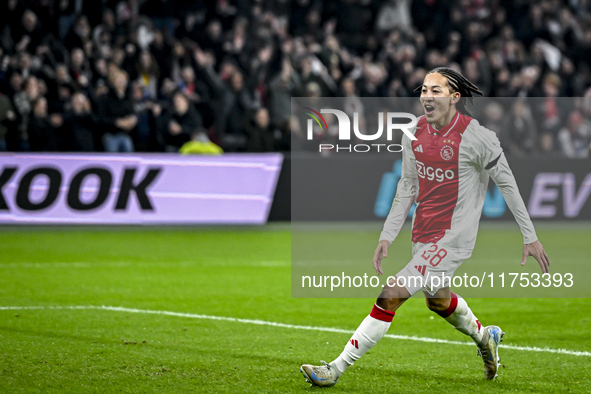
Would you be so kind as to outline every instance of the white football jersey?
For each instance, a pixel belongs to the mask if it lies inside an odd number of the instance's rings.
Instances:
[[[480,218],[490,177],[495,181],[517,221],[524,236],[524,243],[531,243],[537,240],[534,228],[511,171],[505,158],[497,136],[494,132],[480,125],[477,120],[462,114],[458,111],[450,123],[441,129],[437,130],[427,123],[424,116],[420,117],[414,132],[416,140],[412,141],[405,135],[402,140],[403,150],[402,172],[390,213],[387,218],[380,239],[392,242],[396,237],[414,201],[418,205],[413,217],[412,242],[429,243],[436,243],[440,242],[448,247],[471,251],[474,247]]]

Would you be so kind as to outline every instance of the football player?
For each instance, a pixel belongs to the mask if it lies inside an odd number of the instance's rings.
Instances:
[[[413,258],[383,289],[370,313],[362,322],[337,358],[320,366],[302,365],[300,370],[309,382],[317,386],[333,386],[344,372],[386,334],[398,308],[418,291],[424,291],[427,307],[474,341],[484,362],[485,379],[495,379],[499,364],[498,347],[505,333],[497,325],[483,326],[462,297],[450,291],[449,281],[430,281],[433,276],[451,278],[458,267],[471,256],[475,243],[479,222],[490,176],[494,180],[519,225],[524,241],[521,265],[525,264],[528,256],[533,256],[538,262],[543,273],[548,273],[550,260],[538,238],[495,132],[485,128],[472,118],[466,107],[466,100],[472,103],[474,94],[483,95],[478,88],[457,71],[439,66],[428,73],[421,86],[417,88],[424,111],[414,131],[415,141],[404,135],[402,172],[395,197],[374,254],[373,265],[378,274],[382,274],[382,259],[387,256],[389,247],[397,236],[413,204],[417,204],[412,226]]]

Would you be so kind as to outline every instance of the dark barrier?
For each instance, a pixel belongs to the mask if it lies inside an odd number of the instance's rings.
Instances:
[[[270,221],[291,221],[291,155],[288,153],[284,155],[283,163],[280,171],[274,196],[268,219]]]
[[[284,165],[288,162],[291,167],[291,220],[296,221],[360,221],[383,220],[389,211],[399,177],[401,154],[333,155],[325,157],[310,153],[292,153],[291,158],[286,158]],[[534,158],[508,158],[522,196],[533,219],[580,220],[591,220],[591,159],[571,159],[552,157],[536,157]],[[497,188],[491,181],[483,211],[482,218],[486,220],[514,220]],[[282,195],[285,196],[286,181],[284,177],[280,182],[282,189],[278,188],[276,196],[283,190]],[[282,177],[288,175],[282,172]],[[275,205],[281,203],[276,200]]]

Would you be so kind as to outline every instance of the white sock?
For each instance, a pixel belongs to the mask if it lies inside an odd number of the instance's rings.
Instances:
[[[459,331],[471,337],[476,344],[478,344],[482,341],[484,329],[469,307],[464,299],[452,293],[452,302],[448,310],[439,314],[448,322]]]
[[[340,375],[350,366],[362,356],[382,338],[388,330],[395,313],[384,310],[375,304],[370,314],[362,322],[348,342],[340,356],[335,359],[331,364],[336,368]]]

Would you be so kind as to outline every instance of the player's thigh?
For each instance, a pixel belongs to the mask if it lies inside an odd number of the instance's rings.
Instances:
[[[412,296],[420,290],[423,290],[434,297],[440,290],[450,286],[453,275],[455,271],[462,263],[466,259],[465,255],[443,245],[435,243],[427,243],[425,244],[417,243],[413,245],[413,259],[396,275],[399,285],[405,287]]]

